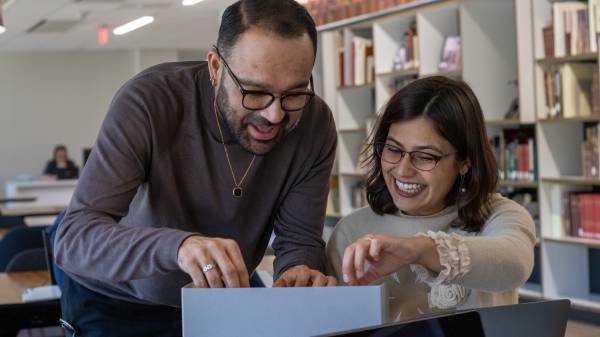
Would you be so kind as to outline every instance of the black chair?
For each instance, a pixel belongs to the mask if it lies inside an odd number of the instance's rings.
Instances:
[[[26,226],[25,222],[24,221],[21,217],[11,216],[6,216],[0,215],[0,228],[9,228],[21,226]]]
[[[21,252],[29,249],[38,248],[44,248],[44,242],[42,232],[46,227],[22,227],[18,226],[10,229],[0,241],[0,272],[4,272],[8,264],[12,258]]]
[[[47,269],[46,252],[45,248],[31,248],[33,249],[28,249],[21,252],[16,255],[10,260],[5,269],[5,273],[14,272],[21,272],[32,271],[45,270]]]

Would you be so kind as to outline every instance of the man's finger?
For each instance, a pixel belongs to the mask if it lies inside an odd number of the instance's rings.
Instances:
[[[223,288],[223,284],[222,280],[221,273],[218,266],[216,264],[212,263],[207,263],[203,268],[204,276],[209,284],[210,288]]]
[[[280,277],[274,282],[272,286],[273,288],[280,287],[286,287],[286,285],[285,281],[283,277]]]
[[[194,265],[188,272],[188,273],[192,278],[195,287],[200,288],[208,288],[208,284],[201,269],[196,265]]]
[[[293,269],[296,269],[292,275],[295,276],[295,281],[294,286],[297,287],[304,287],[308,286],[310,281],[311,281],[311,274],[310,270],[306,267],[297,267]],[[292,283],[291,281],[290,284]]]
[[[325,275],[317,271],[313,270],[312,273],[312,287],[321,287],[326,286],[328,281]]]
[[[337,285],[337,281],[334,277],[330,276],[325,277],[327,278],[327,282],[326,286],[335,286]]]
[[[224,281],[227,287],[232,288],[240,288],[240,281],[239,276],[235,267],[227,255],[219,256],[217,261],[219,270]]]
[[[249,277],[248,272],[246,267],[239,247],[235,241],[231,240],[226,240],[225,245],[225,250],[230,261],[234,268],[238,278],[239,282],[239,287],[250,287],[249,281]]]

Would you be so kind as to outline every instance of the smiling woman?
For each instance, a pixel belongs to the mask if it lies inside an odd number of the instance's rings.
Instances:
[[[342,219],[333,232],[327,247],[329,272],[342,284],[360,285],[388,283],[390,290],[390,320],[397,321],[415,318],[418,314],[454,308],[465,309],[477,307],[517,303],[517,287],[524,283],[532,270],[535,235],[533,220],[523,207],[494,193],[497,182],[497,166],[488,143],[481,108],[472,90],[466,83],[442,77],[430,77],[413,82],[394,95],[384,108],[368,143],[372,150],[367,162],[369,170],[366,186],[367,199],[370,205]]]

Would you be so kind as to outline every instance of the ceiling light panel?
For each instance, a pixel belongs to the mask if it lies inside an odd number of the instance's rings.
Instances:
[[[64,33],[81,22],[77,20],[63,21],[56,21],[42,20],[35,25],[28,29],[27,33]]]

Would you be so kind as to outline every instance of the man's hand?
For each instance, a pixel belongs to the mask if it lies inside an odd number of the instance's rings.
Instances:
[[[327,276],[316,270],[310,269],[306,266],[300,265],[287,270],[279,278],[271,287],[309,287],[334,286],[338,284],[334,277]]]
[[[203,288],[223,288],[223,281],[228,288],[249,287],[249,277],[239,247],[235,241],[227,239],[201,237],[203,236],[195,235],[187,238],[183,241],[178,251],[178,263],[180,268],[191,276],[196,287]],[[204,273],[203,268],[209,269]],[[215,267],[210,268],[211,264]]]

